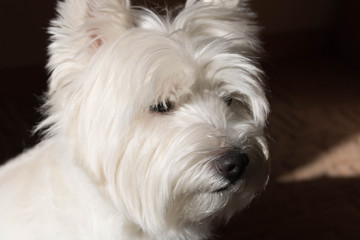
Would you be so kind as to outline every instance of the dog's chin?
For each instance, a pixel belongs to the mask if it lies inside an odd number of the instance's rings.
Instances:
[[[184,209],[184,216],[186,216],[187,221],[193,224],[197,224],[198,223],[203,224],[207,222],[210,224],[221,224],[226,222],[234,215],[238,212],[244,209],[250,203],[253,198],[254,194],[244,193],[244,184],[243,183],[239,184],[232,184],[221,188],[214,191],[202,192],[196,194]]]

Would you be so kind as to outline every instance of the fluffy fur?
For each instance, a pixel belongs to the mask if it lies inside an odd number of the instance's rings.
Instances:
[[[256,35],[257,29],[252,20],[252,14],[242,0],[189,0],[181,11],[160,16],[147,9],[131,7],[127,0],[64,0],[57,5],[58,17],[50,23],[49,67],[51,74],[45,107],[46,116],[37,128],[46,134],[39,144],[12,160],[0,169],[0,239],[53,239],[154,239],[159,240],[204,239],[209,237],[214,227],[244,208],[265,187],[268,177],[268,152],[263,132],[269,110],[261,81],[261,72],[257,66],[256,59],[260,48]],[[231,183],[218,172],[213,162],[233,148],[241,149],[251,159],[239,181]],[[156,111],[156,106],[164,106],[164,112]],[[225,103],[231,96],[232,102]]]

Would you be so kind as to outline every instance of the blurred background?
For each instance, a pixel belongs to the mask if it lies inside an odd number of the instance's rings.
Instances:
[[[271,180],[263,195],[246,210],[217,232],[217,239],[318,239],[360,239],[360,46],[360,2],[355,0],[273,0],[269,1],[251,0],[251,6],[258,15],[258,21],[263,29],[261,34],[266,53],[262,62],[268,84],[268,93],[272,108],[268,131],[271,151]],[[32,126],[41,119],[37,110],[41,103],[41,96],[45,89],[48,75],[45,70],[48,36],[45,31],[50,19],[55,16],[55,0],[18,1],[0,1],[0,164],[36,143],[39,137],[31,135]],[[159,9],[166,5],[173,6],[183,3],[178,0],[153,0],[149,3],[145,0],[138,0],[137,3]]]

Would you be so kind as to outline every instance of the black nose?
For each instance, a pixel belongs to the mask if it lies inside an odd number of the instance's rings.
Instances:
[[[228,151],[228,152],[224,154],[215,161],[215,165],[218,172],[220,174],[231,182],[233,182],[239,179],[242,175],[245,170],[245,169],[249,162],[249,159],[246,153],[244,153],[240,150],[235,149],[237,150]]]

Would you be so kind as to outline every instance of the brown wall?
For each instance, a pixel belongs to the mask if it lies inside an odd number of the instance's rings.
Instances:
[[[359,53],[357,29],[360,21],[358,15],[359,3],[355,0],[272,0],[252,0],[252,6],[258,14],[259,21],[264,28],[264,38],[269,51],[273,57],[281,58],[313,53],[321,49],[319,52],[329,51],[330,47],[335,54],[340,52],[345,56],[360,56]],[[55,0],[39,0],[33,1],[23,0],[15,1],[0,1],[0,27],[1,31],[0,46],[0,69],[17,66],[41,65],[45,64],[47,39],[46,28],[50,19],[55,15],[54,10]],[[174,0],[159,0],[158,2],[167,2],[172,5],[182,1]],[[147,0],[141,0],[140,3]]]
[[[18,66],[43,64],[45,60],[47,40],[46,29],[49,20],[54,14],[53,8],[55,0],[40,0],[32,1],[26,0],[6,1],[0,1],[0,51],[0,68]]]

